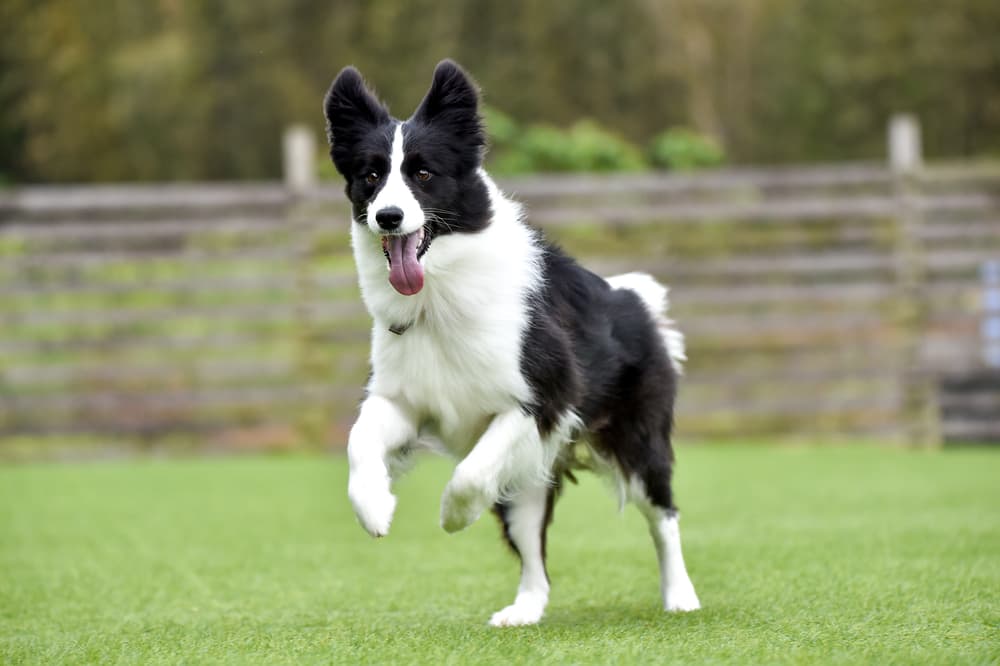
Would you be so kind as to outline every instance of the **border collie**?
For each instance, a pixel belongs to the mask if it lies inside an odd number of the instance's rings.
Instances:
[[[699,601],[685,567],[671,486],[673,402],[684,349],[683,338],[666,317],[666,290],[648,275],[635,273],[604,279],[586,270],[523,222],[521,207],[503,194],[482,168],[486,142],[476,85],[457,64],[445,59],[436,67],[429,91],[408,121],[395,120],[352,66],[341,70],[323,101],[333,163],[346,180],[346,193],[353,207],[351,238],[363,300],[373,320],[370,381],[349,439],[349,497],[360,524],[375,538],[387,535],[397,501],[390,488],[415,450],[430,449],[459,460],[441,498],[440,521],[446,532],[462,531],[490,507],[501,521],[504,536],[521,561],[521,578],[514,603],[491,615],[492,626],[537,624],[544,612],[550,587],[545,565],[546,532],[562,482],[580,467],[602,472],[615,481],[621,505],[632,500],[646,517],[659,560],[663,604],[670,612],[699,609]]]

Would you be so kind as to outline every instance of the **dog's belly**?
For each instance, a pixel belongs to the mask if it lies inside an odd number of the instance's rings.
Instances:
[[[432,417],[425,416],[419,427],[418,446],[456,459],[465,457],[485,431],[493,415],[483,415],[478,419],[472,419],[447,429],[443,428],[440,422]]]

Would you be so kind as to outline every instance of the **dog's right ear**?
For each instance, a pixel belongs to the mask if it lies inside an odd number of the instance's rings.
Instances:
[[[373,128],[389,121],[390,117],[387,109],[367,87],[359,71],[351,65],[343,69],[334,80],[324,99],[324,112],[326,119],[327,137],[331,147],[330,154],[337,169],[344,175],[348,174],[350,159],[354,147],[360,138]]]

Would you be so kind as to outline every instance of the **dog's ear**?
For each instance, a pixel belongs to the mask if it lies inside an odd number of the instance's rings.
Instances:
[[[324,113],[326,118],[327,137],[331,147],[330,153],[336,167],[342,174],[347,175],[352,152],[359,139],[376,126],[388,122],[390,118],[388,110],[367,87],[359,71],[351,65],[343,69],[334,80],[324,99]]]
[[[435,69],[430,89],[412,116],[412,120],[446,127],[453,135],[467,140],[477,147],[485,147],[485,134],[478,110],[479,102],[479,93],[476,84],[455,62],[447,59],[440,62]]]

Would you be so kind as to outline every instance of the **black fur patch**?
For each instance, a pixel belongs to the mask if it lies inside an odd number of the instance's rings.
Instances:
[[[664,508],[673,509],[670,481],[673,454],[670,442],[677,377],[656,324],[638,295],[627,289],[612,289],[605,280],[578,265],[554,245],[544,247],[544,282],[530,301],[530,324],[522,342],[521,369],[537,400],[524,408],[535,417],[543,434],[551,430],[561,416],[571,410],[581,418],[601,452],[616,462],[625,474],[641,479],[652,502]]]

